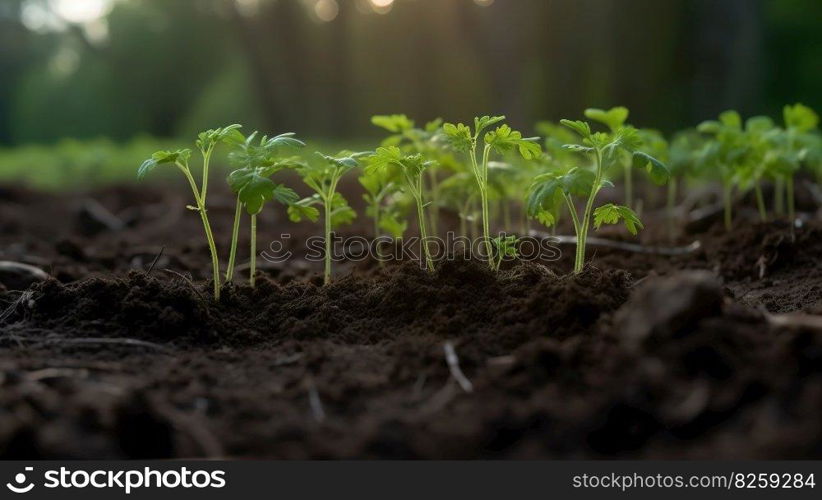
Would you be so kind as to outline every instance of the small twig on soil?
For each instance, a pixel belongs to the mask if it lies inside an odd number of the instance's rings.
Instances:
[[[83,369],[61,368],[45,368],[42,369],[26,373],[25,378],[32,381],[38,381],[56,378],[87,378],[89,374],[88,370]]]
[[[146,272],[146,274],[150,275],[159,260],[163,254],[165,249],[165,246],[163,246],[152,262],[150,266]]]
[[[450,341],[445,343],[444,350],[447,364],[452,376],[455,380],[465,392],[470,393],[474,390],[472,384],[463,373],[459,365],[459,360],[456,354],[453,344]]]
[[[517,360],[515,356],[511,355],[503,355],[505,356],[500,356],[489,358],[488,357],[487,362],[488,366],[509,366],[515,364]]]
[[[272,366],[277,367],[289,365],[298,362],[303,357],[303,353],[296,353],[291,355],[278,358],[273,362]]]
[[[167,353],[172,350],[159,344],[135,339],[125,338],[65,338],[39,339],[27,337],[17,337],[17,340],[27,343],[42,344],[48,345],[55,344],[95,345],[93,344],[118,345],[146,348],[152,349]],[[1,336],[0,340],[4,340]]]
[[[684,247],[672,247],[652,246],[618,241],[594,237],[588,237],[587,244],[594,247],[598,247],[611,248],[636,253],[664,255],[671,256],[684,255],[692,253],[700,249],[701,245],[701,241],[696,241]],[[577,244],[577,236],[558,235],[554,236],[540,231],[531,230],[529,234],[534,237],[546,239],[558,244],[565,245],[573,245]]]
[[[22,303],[23,301],[28,299],[32,296],[32,292],[26,291],[21,292],[12,292],[15,293],[19,293],[18,298],[11,302],[11,303],[0,315],[0,323],[4,322],[7,319],[11,316]]]
[[[413,399],[416,400],[420,398],[426,382],[427,380],[427,373],[421,373],[418,377],[414,385],[413,390]]]
[[[422,416],[427,416],[437,413],[442,410],[456,397],[458,390],[453,380],[449,378],[445,385],[439,390],[420,408],[419,413]]]
[[[181,273],[170,269],[163,269],[163,271],[173,274],[179,277],[189,284],[193,291],[200,297],[203,302],[206,302],[206,299],[190,278],[187,277]]]
[[[770,325],[776,327],[784,327],[807,328],[817,330],[822,330],[822,316],[798,313],[782,314],[771,314],[764,311],[764,316]]]
[[[315,420],[319,423],[321,423],[325,420],[326,416],[317,388],[312,378],[309,377],[306,381],[306,386],[308,394],[310,409]]]

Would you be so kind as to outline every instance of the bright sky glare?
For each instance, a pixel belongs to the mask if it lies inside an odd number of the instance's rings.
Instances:
[[[57,15],[69,22],[74,23],[88,23],[99,19],[107,15],[112,6],[113,0],[50,0],[52,8]]]

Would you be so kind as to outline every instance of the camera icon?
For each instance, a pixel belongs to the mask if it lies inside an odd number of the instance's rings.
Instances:
[[[7,488],[11,491],[18,494],[27,493],[33,489],[35,485],[32,483],[25,484],[27,480],[26,473],[17,473],[14,478],[16,484],[10,483],[6,484]],[[29,472],[33,471],[33,467],[25,467],[25,471]]]

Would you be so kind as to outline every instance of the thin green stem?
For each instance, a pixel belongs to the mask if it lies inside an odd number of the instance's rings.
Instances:
[[[250,215],[251,222],[250,265],[249,285],[254,289],[256,282],[256,253],[257,231],[257,220],[256,215]]]
[[[723,185],[723,193],[724,215],[724,223],[726,231],[730,231],[732,228],[733,217],[732,210],[732,203],[733,185],[729,182],[725,182]]]
[[[777,176],[774,182],[774,212],[777,216],[781,216],[785,214],[784,205],[784,193],[785,187],[784,178],[781,176]]]
[[[209,248],[211,254],[212,264],[214,292],[215,300],[219,300],[221,287],[220,280],[219,262],[215,243],[212,230],[207,215],[205,205],[202,199],[193,177],[188,167],[178,163],[177,165],[184,174],[189,182],[197,204],[197,210],[200,213]]]
[[[439,210],[438,199],[438,181],[436,168],[432,166],[427,169],[429,182],[429,199],[432,207],[429,209],[430,227],[432,235],[438,235]]]
[[[202,189],[201,187],[200,195],[204,206],[206,202],[209,176],[209,170],[210,162],[214,149],[213,145],[206,150],[201,152],[203,156]]]
[[[794,185],[794,181],[793,174],[786,179],[786,193],[787,199],[788,217],[790,225],[791,233],[792,237],[794,236],[795,228],[796,213],[795,206]]]
[[[632,166],[628,164],[624,166],[625,178],[624,176],[625,188],[625,203],[627,207],[633,209],[633,189],[632,170]]]
[[[331,282],[331,200],[326,198],[323,202],[324,208],[324,226],[325,249],[324,280],[324,284],[327,285]]]
[[[602,152],[598,147],[595,151],[596,165],[596,172],[594,182],[583,212],[583,217],[577,243],[577,252],[574,272],[578,274],[582,272],[584,265],[586,249],[587,237],[591,221],[590,221],[593,209],[593,204],[602,184],[603,169]]]
[[[419,228],[421,240],[421,247],[423,251],[427,269],[432,273],[434,270],[433,262],[428,245],[428,238],[424,210],[421,198],[417,198],[416,201],[419,224]]]
[[[754,186],[755,195],[757,207],[759,214],[761,222],[767,222],[767,212],[762,191],[761,184],[758,180]]]
[[[232,281],[235,268],[236,257],[238,242],[239,231],[242,209],[242,205],[238,196],[236,203],[235,214],[233,226],[232,236],[229,259],[226,272],[225,280],[228,282]]]

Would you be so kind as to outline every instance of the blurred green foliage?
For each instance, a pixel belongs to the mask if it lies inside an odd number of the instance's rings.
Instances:
[[[822,6],[819,0],[561,0],[498,0],[483,8],[473,0],[395,0],[389,13],[377,14],[367,8],[369,0],[326,0],[339,8],[331,22],[320,21],[314,0],[116,0],[104,20],[81,24],[63,22],[59,28],[36,27],[32,13],[51,13],[55,0],[1,0],[0,5],[0,147],[59,141],[64,138],[92,139],[90,149],[98,150],[97,136],[123,142],[144,133],[163,138],[188,137],[203,128],[237,121],[260,131],[293,130],[306,137],[324,137],[339,140],[376,136],[368,118],[373,115],[404,111],[422,120],[445,116],[460,122],[487,111],[506,115],[514,128],[529,131],[537,120],[572,116],[585,107],[609,108],[618,104],[632,108],[632,122],[641,128],[652,125],[667,133],[734,107],[746,115],[778,115],[784,102],[800,102],[822,109],[822,31],[818,27]],[[19,153],[2,153],[0,177],[27,170],[15,161],[37,149],[28,147]],[[66,140],[53,147],[55,158],[65,158]],[[140,141],[121,146],[124,152]]]

